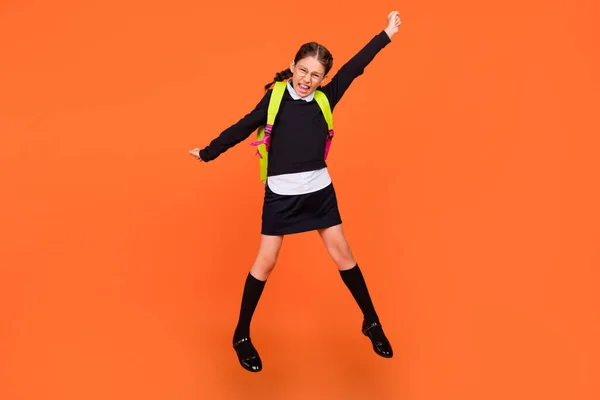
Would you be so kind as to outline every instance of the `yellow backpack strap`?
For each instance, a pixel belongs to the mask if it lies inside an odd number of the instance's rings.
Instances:
[[[271,95],[267,112],[267,121],[266,125],[262,126],[258,129],[257,140],[251,143],[251,145],[256,146],[257,150],[256,154],[260,157],[259,164],[261,181],[266,184],[268,161],[268,150],[270,143],[272,127],[273,127],[287,84],[286,82],[275,82]]]
[[[328,126],[328,135],[326,141],[325,154],[324,159],[326,160],[330,149],[332,140],[334,136],[333,122],[333,118],[331,110],[330,104],[325,94],[321,90],[316,90],[314,98],[320,107]]]
[[[280,106],[282,98],[284,94],[287,84],[287,82],[275,82],[269,104],[268,110],[266,130],[269,134],[270,133]]]

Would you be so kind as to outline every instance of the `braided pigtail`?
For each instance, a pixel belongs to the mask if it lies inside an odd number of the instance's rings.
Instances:
[[[265,86],[265,90],[267,90],[276,82],[283,81],[292,77],[293,75],[292,71],[289,68],[282,71],[278,72],[277,72],[272,82],[271,82],[266,85]]]

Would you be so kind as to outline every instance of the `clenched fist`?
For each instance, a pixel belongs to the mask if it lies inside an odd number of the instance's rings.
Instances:
[[[398,31],[399,25],[400,27],[401,22],[398,11],[393,11],[388,15],[387,19],[388,23],[386,29],[385,27],[385,31],[391,39]]]
[[[188,151],[191,155],[201,160],[199,153],[200,152],[200,148],[195,148],[193,149]]]

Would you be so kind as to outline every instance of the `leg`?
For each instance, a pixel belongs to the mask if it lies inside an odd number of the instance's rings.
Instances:
[[[262,235],[258,253],[250,272],[255,278],[265,282],[276,264],[283,241],[283,236],[272,236]]]
[[[343,231],[342,225],[337,225],[329,228],[322,229],[318,231],[323,241],[330,256],[340,271],[343,271],[351,269],[357,265]]]
[[[259,250],[256,258],[246,278],[241,304],[239,318],[234,334],[233,341],[236,352],[241,365],[246,369],[253,372],[259,372],[262,368],[262,364],[259,356],[250,339],[250,326],[253,315],[263,291],[267,279],[275,266],[277,259],[283,240],[283,236],[272,236],[262,235]]]
[[[383,331],[376,312],[362,272],[354,258],[343,231],[342,225],[337,225],[332,227],[320,230],[319,233],[325,245],[330,256],[337,266],[343,281],[351,293],[363,313],[363,323],[362,330],[364,334],[370,338],[376,353],[383,357],[390,358],[393,354],[391,347]]]
[[[343,231],[342,225],[338,225],[318,231],[331,258],[337,266],[343,280],[361,309],[367,323],[379,322],[378,318],[362,273],[353,256],[350,248]]]

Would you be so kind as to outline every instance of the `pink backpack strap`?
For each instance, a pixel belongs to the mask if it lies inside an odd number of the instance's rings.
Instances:
[[[268,153],[269,149],[271,136],[272,126],[271,124],[266,124],[264,137],[259,141],[250,142],[252,146],[256,146],[260,145],[265,144],[265,148]],[[263,157],[262,156],[258,150],[257,148],[256,153],[261,159]]]
[[[328,136],[326,140],[325,149],[325,155],[324,157],[326,161],[328,155],[332,140],[334,136],[334,130],[332,129],[328,131]]]

